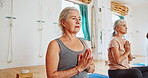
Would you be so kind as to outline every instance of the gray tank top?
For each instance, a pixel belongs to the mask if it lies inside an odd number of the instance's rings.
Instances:
[[[79,38],[79,39],[83,45],[84,47],[85,48],[81,51],[77,52],[70,49],[64,45],[62,41],[58,38],[58,39],[55,40],[58,42],[60,48],[59,61],[58,67],[58,71],[62,71],[70,69],[75,67],[76,65],[77,67],[78,59],[78,55],[81,53],[86,52],[84,51],[88,48],[87,47],[82,39]],[[87,72],[86,71],[82,71],[82,72],[77,74],[70,78],[89,78],[87,76]]]

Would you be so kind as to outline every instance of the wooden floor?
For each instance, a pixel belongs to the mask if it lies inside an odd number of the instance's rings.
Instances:
[[[33,72],[33,78],[47,78],[46,75],[45,69],[45,65],[41,65],[39,66],[22,67],[16,68],[4,69],[0,70],[0,78],[16,78],[16,74],[21,72],[21,70],[28,69],[29,69],[32,74]],[[96,65],[95,72],[96,73],[103,74],[104,75],[108,75],[107,72],[109,67],[107,66],[106,65],[105,61],[95,61],[95,67]],[[146,57],[136,56],[136,60],[135,58],[131,63],[131,64],[134,63],[143,63],[146,61],[144,60],[145,58]]]
[[[25,67],[13,68],[0,70],[0,78],[16,78],[16,74],[19,73],[21,73],[21,70],[28,69],[29,69],[32,74],[33,72],[33,78],[46,78],[45,70],[45,66],[43,65],[39,65],[41,66],[35,66]]]

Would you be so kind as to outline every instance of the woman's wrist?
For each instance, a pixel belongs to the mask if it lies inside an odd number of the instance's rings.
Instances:
[[[75,66],[79,72],[79,73],[83,71],[85,70],[83,69],[79,66]]]
[[[125,53],[124,56],[127,57],[128,57],[129,53]]]
[[[77,67],[78,66],[73,67],[76,69],[77,73],[81,73],[80,72]]]
[[[75,68],[78,72],[79,73],[83,71],[85,69],[80,68],[82,67],[76,66],[75,67]]]

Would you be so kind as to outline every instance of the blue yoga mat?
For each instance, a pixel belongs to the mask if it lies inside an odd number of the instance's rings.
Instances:
[[[99,74],[95,73],[91,73],[93,74],[88,74],[88,78],[109,78],[109,76]]]
[[[145,64],[143,63],[133,63],[135,64],[131,64],[134,65],[145,66]]]

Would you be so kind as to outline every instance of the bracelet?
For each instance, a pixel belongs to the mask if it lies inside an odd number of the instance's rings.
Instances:
[[[74,67],[77,71],[79,73],[81,72],[76,68],[78,67]]]

